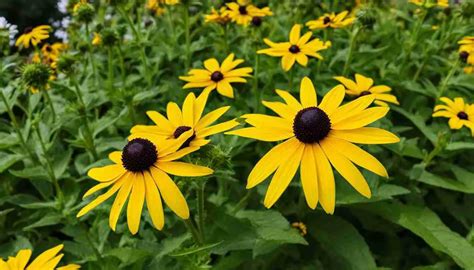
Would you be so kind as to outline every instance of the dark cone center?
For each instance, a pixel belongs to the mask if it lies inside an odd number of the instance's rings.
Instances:
[[[248,13],[246,7],[247,6],[240,6],[239,9],[239,13],[242,15],[247,15]]]
[[[322,110],[316,107],[310,107],[302,110],[298,112],[294,119],[293,127],[293,131],[297,139],[304,143],[309,143],[309,144],[318,142],[326,137],[329,133],[331,129],[331,125],[330,120],[327,114]]]
[[[128,141],[128,144],[123,148],[122,157],[123,166],[129,171],[135,172],[139,172],[147,170],[157,161],[158,155],[156,147],[153,143],[146,139],[138,138]]]
[[[191,127],[187,126],[179,126],[175,131],[173,135],[175,139],[182,135],[185,132],[191,129]],[[180,149],[184,148],[189,146],[191,141],[197,136],[193,133],[193,135],[189,138],[181,145]]]
[[[24,30],[24,34],[28,34],[28,33],[32,32],[33,28],[34,27],[26,27]]]
[[[467,113],[463,112],[459,112],[457,115],[459,119],[466,120],[468,120],[468,116]]]
[[[459,53],[459,58],[460,56],[461,61],[466,62],[467,62],[467,58],[469,57],[469,53],[467,51],[463,51]]]
[[[370,91],[362,91],[359,96],[361,97],[364,96],[372,94]]]
[[[330,18],[326,16],[325,18],[324,16],[323,23],[326,24],[327,24],[331,22],[331,19]]]
[[[300,52],[300,50],[298,46],[296,45],[292,45],[289,49],[290,52],[294,54],[296,54],[296,53]]]
[[[262,18],[260,17],[253,17],[251,22],[252,24],[253,25],[259,27],[257,26],[261,26],[262,22]]]
[[[221,81],[224,77],[224,76],[220,71],[216,71],[212,73],[211,76],[211,80],[215,82]]]

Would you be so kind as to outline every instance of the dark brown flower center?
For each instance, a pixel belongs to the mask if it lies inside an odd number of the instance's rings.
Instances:
[[[469,53],[467,51],[463,51],[459,53],[459,58],[460,56],[461,61],[466,62],[467,62],[467,58],[469,57]]]
[[[324,16],[323,23],[326,24],[327,24],[331,22],[331,20],[327,15],[325,18]]]
[[[293,126],[293,131],[297,139],[304,143],[309,143],[309,144],[318,142],[326,137],[329,133],[331,129],[331,125],[330,120],[327,114],[322,110],[316,107],[310,107],[299,111],[294,119]]]
[[[289,49],[290,52],[294,54],[298,53],[299,51],[300,53],[300,48],[296,45],[291,45],[291,47]]]
[[[156,147],[153,143],[146,139],[137,138],[128,142],[128,144],[123,148],[122,157],[122,161],[123,165],[128,171],[135,172],[139,172],[147,170],[157,161],[158,155]]]
[[[248,14],[246,6],[240,6],[239,9],[239,13],[242,15],[246,15]]]
[[[216,71],[212,73],[211,76],[211,80],[215,82],[221,81],[224,77],[224,76],[220,71]]]
[[[191,129],[191,127],[187,126],[179,126],[175,131],[173,135],[175,139],[180,137],[183,133]],[[181,145],[180,149],[184,148],[189,146],[191,141],[197,136],[193,133],[193,135],[189,138]]]
[[[362,91],[359,96],[361,97],[364,96],[372,94],[371,92],[366,90],[367,91]]]
[[[262,24],[262,18],[260,17],[253,17],[251,22],[252,24],[253,25],[258,27],[259,26]]]
[[[33,29],[33,27],[29,27],[31,26],[27,27],[24,29],[24,34],[26,34],[30,33]]]
[[[459,119],[464,120],[468,120],[468,116],[467,113],[463,112],[459,112],[457,115]]]

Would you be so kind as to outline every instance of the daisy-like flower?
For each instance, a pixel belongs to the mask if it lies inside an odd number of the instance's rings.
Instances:
[[[97,46],[99,46],[102,42],[102,38],[100,34],[96,32],[93,33],[92,45]]]
[[[161,4],[172,5],[176,5],[180,3],[180,0],[158,0]]]
[[[332,13],[327,13],[315,20],[308,21],[306,24],[310,29],[315,30],[313,29],[335,28],[342,28],[347,26],[351,24],[355,21],[355,17],[348,17],[349,12],[348,11],[344,11],[338,14]]]
[[[62,270],[73,270],[80,269],[80,265],[72,264],[56,268],[60,262],[64,254],[57,254],[65,247],[61,244],[44,252],[37,257],[29,264],[30,259],[32,254],[32,250],[28,249],[24,249],[19,251],[15,257],[9,257],[7,261],[5,261],[0,258],[0,270],[47,270],[51,269]]]
[[[173,102],[168,103],[167,108],[167,118],[156,111],[148,111],[147,114],[156,125],[149,126],[143,125],[138,125],[132,128],[131,133],[135,136],[145,136],[150,133],[157,137],[168,139],[174,139],[178,138],[185,132],[189,130],[193,130],[193,135],[182,144],[181,148],[190,146],[193,147],[199,147],[205,145],[210,142],[205,137],[226,131],[236,127],[239,123],[235,119],[214,125],[211,125],[217,120],[226,112],[230,109],[230,106],[221,107],[203,116],[202,115],[206,105],[209,91],[204,91],[197,99],[193,93],[189,93],[184,102],[181,110],[177,104]]]
[[[202,176],[212,174],[213,170],[206,167],[180,162],[176,160],[200,148],[196,146],[179,149],[193,134],[191,130],[181,134],[178,139],[168,140],[152,135],[143,136],[131,135],[128,144],[120,151],[112,152],[108,157],[114,164],[89,170],[88,176],[100,183],[87,191],[83,198],[88,197],[101,189],[109,188],[107,192],[100,195],[80,210],[76,217],[81,217],[117,193],[109,215],[109,226],[115,231],[117,222],[123,207],[128,199],[127,212],[127,221],[130,232],[135,235],[139,229],[143,205],[145,201],[154,227],[160,230],[164,227],[164,216],[161,198],[175,214],[184,219],[189,219],[189,208],[183,195],[175,183],[168,174],[183,176]]]
[[[373,96],[365,96],[341,106],[345,93],[344,87],[340,84],[327,93],[319,104],[314,86],[309,78],[305,77],[301,82],[300,91],[300,102],[288,92],[281,90],[276,90],[277,94],[286,102],[263,102],[263,105],[275,112],[279,116],[273,116],[257,114],[249,114],[242,116],[251,127],[231,131],[226,133],[269,142],[285,140],[273,148],[259,160],[248,177],[247,188],[251,188],[261,183],[267,178],[274,173],[264,200],[264,205],[268,208],[274,205],[287,187],[300,167],[301,182],[307,203],[310,208],[315,209],[319,201],[324,210],[328,213],[334,213],[336,192],[332,165],[347,182],[365,197],[371,198],[371,191],[364,177],[355,164],[379,175],[384,177],[388,176],[385,168],[377,159],[352,143],[379,144],[395,143],[400,140],[394,134],[379,128],[365,126],[385,116],[389,110],[388,106],[367,108],[373,101]]]
[[[474,36],[467,36],[458,42],[459,46],[459,56],[462,61],[469,64],[474,65]]]
[[[464,126],[468,127],[471,131],[472,136],[474,137],[474,104],[469,104],[465,103],[464,99],[460,97],[457,97],[452,100],[446,97],[441,97],[440,100],[446,105],[436,105],[434,109],[433,117],[442,117],[449,118],[448,124],[451,129],[459,129]]]
[[[449,7],[449,0],[409,0],[409,2],[419,6],[424,6],[422,7],[430,8],[436,6],[443,8],[445,8]]]
[[[467,74],[474,74],[474,66],[466,66],[468,67],[464,67],[463,71]]]
[[[14,36],[18,33],[17,26],[9,23],[8,22],[4,17],[0,17],[0,34],[1,36],[4,30],[6,32],[5,35],[8,36],[9,40],[9,44],[11,47],[14,43]]]
[[[30,44],[34,45],[32,46],[37,46],[41,41],[46,39],[49,38],[49,32],[51,31],[51,27],[48,25],[41,25],[34,28],[29,27],[25,29],[23,34],[17,39],[15,45],[18,47],[25,48],[29,48]]]
[[[269,16],[273,15],[273,14],[269,7],[259,8],[255,6],[250,4],[244,5],[240,5],[236,2],[226,4],[228,9],[223,13],[226,15],[234,22],[238,24],[246,26],[250,24],[250,23],[254,17],[260,17]]]
[[[227,8],[226,7],[222,7],[218,10],[217,10],[213,7],[210,14],[205,14],[204,17],[206,23],[212,22],[215,23],[224,24],[230,21],[230,19],[226,12]]]
[[[158,1],[159,0],[148,0],[146,4],[146,8],[156,15],[156,16],[160,16],[165,13],[165,9],[161,7]]]
[[[353,96],[359,97],[368,95],[372,95],[374,98],[374,103],[381,106],[388,106],[387,102],[399,105],[398,99],[394,95],[387,93],[391,91],[391,88],[385,85],[380,85],[374,86],[374,80],[359,74],[355,74],[355,81],[349,79],[345,77],[339,76],[333,78],[343,84],[346,88],[346,94]]]
[[[317,52],[331,47],[331,42],[329,41],[324,42],[317,38],[310,41],[312,34],[311,32],[307,32],[302,36],[300,36],[301,28],[301,24],[295,24],[292,28],[289,35],[289,42],[275,43],[265,37],[264,41],[270,48],[260,50],[256,53],[278,57],[282,57],[281,64],[283,69],[286,71],[290,70],[296,61],[303,66],[307,66],[308,60],[308,56],[314,57],[321,60],[324,58]]]
[[[245,61],[241,59],[234,59],[234,54],[232,53],[220,64],[215,58],[207,59],[204,63],[205,69],[193,69],[188,72],[188,76],[180,76],[179,78],[189,83],[184,85],[183,89],[194,88],[200,88],[204,87],[204,92],[210,91],[216,89],[219,94],[230,98],[234,97],[233,89],[230,83],[244,83],[248,81],[243,77],[249,77],[251,72],[253,71],[251,67],[237,68],[236,67]]]

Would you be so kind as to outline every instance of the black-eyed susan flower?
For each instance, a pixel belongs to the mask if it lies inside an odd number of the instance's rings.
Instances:
[[[398,137],[383,129],[365,126],[385,116],[389,110],[388,106],[367,108],[373,101],[373,96],[364,96],[341,106],[345,93],[344,87],[340,85],[336,86],[326,94],[319,104],[315,89],[310,79],[306,77],[301,81],[300,92],[300,102],[288,92],[276,89],[277,94],[286,102],[263,102],[263,105],[275,112],[279,116],[273,116],[257,114],[249,114],[242,116],[251,127],[234,130],[226,133],[269,142],[284,141],[273,148],[259,160],[248,177],[247,188],[251,188],[261,183],[273,173],[273,176],[265,196],[264,204],[268,209],[275,204],[287,187],[300,167],[301,182],[307,203],[310,208],[315,209],[319,201],[326,213],[333,213],[335,206],[335,185],[333,172],[331,166],[335,168],[344,179],[361,194],[367,198],[371,198],[371,191],[364,177],[355,164],[383,177],[387,177],[387,172],[383,165],[374,157],[353,143],[376,144],[394,143],[399,141]]]
[[[198,147],[189,147],[178,150],[193,134],[192,131],[186,131],[181,134],[178,139],[166,140],[153,135],[142,136],[130,135],[128,144],[120,151],[112,152],[108,157],[114,164],[89,170],[88,176],[100,183],[87,191],[83,198],[86,198],[102,189],[109,188],[106,192],[97,197],[80,210],[76,217],[81,217],[117,193],[109,214],[109,225],[114,232],[121,212],[128,199],[127,212],[127,221],[130,232],[135,235],[139,229],[143,205],[145,201],[154,227],[160,230],[164,227],[164,217],[162,199],[171,210],[182,219],[189,219],[189,208],[183,195],[168,174],[183,176],[202,176],[212,174],[213,170],[206,167],[180,162],[176,160],[200,148]]]
[[[210,14],[205,14],[204,17],[206,23],[215,23],[224,24],[230,21],[230,19],[227,13],[226,12],[227,8],[226,7],[222,7],[218,10],[217,10],[213,7],[211,10]]]
[[[46,39],[49,38],[49,32],[51,31],[51,27],[48,25],[41,25],[33,28],[31,27],[26,28],[23,33],[16,41],[15,44],[17,47],[24,48],[29,48],[30,44],[34,46],[37,46],[41,41]]]
[[[464,67],[463,71],[467,74],[474,74],[474,66],[466,66],[468,67]]]
[[[254,17],[260,17],[269,16],[273,15],[273,14],[269,7],[259,8],[251,4],[241,5],[235,2],[227,3],[227,8],[223,13],[228,16],[232,21],[238,24],[246,26],[250,24],[250,23]]]
[[[54,270],[52,269],[61,270],[73,270],[80,269],[80,266],[75,264],[71,264],[61,267],[57,267],[61,260],[64,254],[57,254],[65,247],[61,244],[46,251],[41,254],[37,257],[29,264],[32,254],[32,250],[28,249],[23,249],[18,252],[16,256],[10,257],[5,261],[0,258],[0,270]]]
[[[162,4],[171,5],[176,5],[180,3],[180,0],[160,0],[158,1]]]
[[[381,106],[388,106],[387,102],[399,105],[399,103],[395,95],[389,94],[391,88],[385,85],[380,85],[374,86],[374,80],[359,74],[355,74],[355,81],[349,79],[345,77],[339,76],[333,78],[338,81],[344,85],[346,89],[346,94],[353,96],[359,97],[368,95],[372,95],[374,98],[374,103]]]
[[[96,32],[93,33],[92,45],[97,46],[99,46],[102,42],[102,38],[100,34]]]
[[[317,38],[310,40],[312,36],[312,32],[308,32],[301,36],[300,37],[301,28],[301,24],[295,24],[292,28],[289,35],[289,42],[275,43],[268,39],[264,39],[264,41],[270,48],[260,50],[256,53],[278,57],[282,57],[281,64],[283,69],[286,71],[290,70],[296,60],[301,66],[306,66],[308,62],[308,56],[317,58],[321,60],[324,58],[317,52],[327,49],[331,46],[331,42],[328,41],[324,42]]]
[[[409,2],[419,6],[424,6],[422,7],[430,8],[436,6],[443,8],[445,8],[449,7],[449,0],[409,0]]]
[[[460,97],[457,97],[452,100],[446,97],[441,97],[440,100],[446,105],[436,105],[434,109],[433,117],[442,117],[449,118],[448,124],[451,129],[459,129],[464,126],[468,127],[471,131],[472,136],[474,137],[474,104],[469,104],[465,103],[464,99]]]
[[[233,89],[231,83],[245,83],[246,81],[245,77],[249,77],[251,72],[253,71],[251,67],[237,68],[236,67],[245,61],[241,59],[234,59],[234,55],[232,52],[221,64],[214,58],[207,59],[204,63],[205,69],[192,69],[188,72],[188,76],[180,76],[179,78],[189,83],[184,85],[183,89],[194,88],[200,88],[204,87],[204,92],[216,89],[219,94],[230,98],[234,97]]]
[[[335,28],[342,28],[352,24],[355,20],[355,17],[348,17],[349,12],[348,11],[344,11],[338,14],[332,13],[327,13],[315,20],[308,21],[306,24],[310,29],[315,30],[313,29]]]
[[[181,148],[188,147],[199,147],[205,145],[210,142],[205,137],[230,130],[240,124],[235,119],[214,125],[211,125],[217,120],[226,112],[230,109],[230,106],[221,107],[203,116],[202,115],[204,111],[208,97],[209,91],[204,91],[197,99],[193,93],[189,93],[184,102],[181,110],[177,104],[173,102],[168,103],[167,108],[167,118],[156,111],[148,111],[147,114],[156,125],[150,126],[142,125],[138,125],[132,128],[131,133],[135,136],[141,136],[150,133],[158,137],[168,139],[176,139],[188,130],[192,130],[193,134],[189,139],[185,141]]]
[[[474,36],[467,36],[458,42],[459,46],[459,56],[462,61],[471,65],[474,65]]]
[[[160,16],[165,13],[165,9],[162,7],[160,5],[158,1],[159,0],[148,0],[146,4],[146,8],[156,15],[156,16]]]

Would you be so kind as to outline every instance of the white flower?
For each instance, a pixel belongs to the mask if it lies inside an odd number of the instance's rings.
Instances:
[[[66,27],[67,29],[71,21],[71,18],[69,17],[64,17],[63,19],[62,17],[61,26],[61,27],[66,29]]]
[[[57,4],[57,7],[60,12],[64,14],[68,13],[67,12],[67,8],[68,2],[70,0],[59,0]]]
[[[68,35],[67,31],[66,31],[63,29],[59,29],[54,32],[54,36],[58,38],[59,39],[61,39],[63,43],[67,43],[68,39]]]
[[[17,26],[9,23],[8,22],[4,17],[0,17],[0,31],[8,31],[9,41],[10,46],[13,46],[15,41],[14,38],[15,36],[18,32]]]

